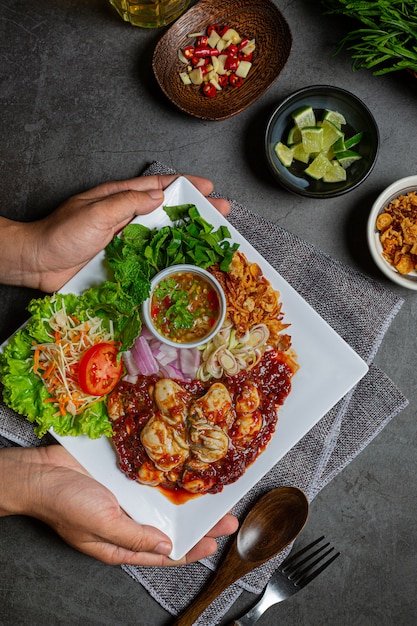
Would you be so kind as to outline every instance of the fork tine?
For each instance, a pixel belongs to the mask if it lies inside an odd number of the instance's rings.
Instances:
[[[305,586],[315,578],[329,566],[334,560],[340,556],[340,552],[337,552],[330,558],[326,561],[319,567],[317,568],[308,575],[305,576],[300,579],[297,584],[301,587]],[[334,548],[327,553],[327,554],[331,552]]]
[[[330,546],[329,542],[321,546],[300,560],[299,558],[308,552],[312,548],[325,538],[323,536],[288,558],[282,565],[280,569],[285,574],[299,587],[303,587],[317,576],[333,562],[340,555],[339,551],[326,561],[322,561],[333,552],[334,548],[332,547],[323,553],[323,551]],[[319,567],[314,569],[319,563],[323,564]]]
[[[317,539],[295,553],[290,555],[285,559],[281,565],[280,569],[283,571],[301,556],[304,554],[317,544],[325,538],[322,536]]]
[[[309,569],[330,553],[335,548],[329,548],[331,549],[323,554],[319,554],[324,550],[329,547],[330,543],[326,543],[318,549],[313,552],[300,561],[296,561],[291,564],[286,566],[282,571],[290,576],[293,572],[300,571],[305,571],[299,568],[303,567],[302,566],[308,563],[310,565],[305,569]],[[316,560],[311,563],[311,559],[313,559],[318,555],[320,555]]]

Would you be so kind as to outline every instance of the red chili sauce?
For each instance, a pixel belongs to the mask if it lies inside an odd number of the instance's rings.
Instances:
[[[278,407],[283,404],[291,390],[291,380],[294,373],[291,364],[285,353],[272,350],[265,353],[257,365],[251,371],[241,371],[237,375],[224,377],[220,380],[227,388],[234,405],[234,399],[242,390],[246,381],[251,381],[257,388],[260,398],[260,405],[258,409],[261,415],[262,425],[257,433],[247,439],[233,439],[233,423],[228,431],[230,442],[228,452],[223,458],[210,464],[202,470],[194,470],[196,478],[200,478],[210,486],[201,493],[216,493],[221,491],[225,485],[235,482],[257,458],[269,443],[275,430],[278,419]],[[140,439],[140,433],[147,421],[157,410],[149,390],[159,377],[147,377],[141,376],[135,384],[124,382],[119,383],[114,392],[123,398],[124,414],[113,423],[113,441],[117,451],[119,467],[131,480],[137,480],[138,471],[143,463],[150,461]],[[186,491],[181,487],[181,473],[180,471],[176,482],[166,481],[157,486],[177,505],[197,495]],[[190,382],[176,381],[193,399],[201,398],[215,381],[203,382],[195,380]]]

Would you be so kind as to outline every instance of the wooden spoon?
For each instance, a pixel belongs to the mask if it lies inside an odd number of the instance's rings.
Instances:
[[[182,615],[178,617],[172,626],[191,626],[202,612],[231,584],[252,570],[276,555],[295,539],[304,527],[308,517],[309,509],[308,500],[304,492],[295,487],[281,487],[272,490],[261,497],[247,516],[228,551],[223,562],[207,586]]]

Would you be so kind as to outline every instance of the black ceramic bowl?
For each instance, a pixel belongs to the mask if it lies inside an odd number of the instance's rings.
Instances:
[[[272,172],[281,185],[290,191],[300,195],[319,198],[327,198],[341,195],[359,186],[370,174],[375,164],[379,147],[379,131],[373,115],[365,104],[357,97],[351,93],[341,88],[325,85],[318,85],[302,89],[289,96],[276,108],[267,125],[265,144],[267,158]],[[345,117],[347,124],[341,128],[348,137],[360,132],[364,132],[360,143],[353,148],[363,157],[351,164],[347,171],[347,177],[345,181],[328,183],[310,178],[304,171],[307,165],[294,160],[291,166],[285,167],[278,158],[274,150],[275,144],[280,141],[286,144],[288,132],[294,124],[292,113],[304,106],[312,106],[318,118],[327,109],[337,111]]]

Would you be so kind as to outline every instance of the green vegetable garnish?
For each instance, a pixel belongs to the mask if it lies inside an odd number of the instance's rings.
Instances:
[[[179,264],[193,264],[205,269],[218,262],[222,271],[228,271],[234,253],[238,248],[238,244],[230,244],[230,233],[227,227],[222,224],[216,231],[199,213],[195,205],[187,204],[163,208],[173,223],[158,230],[147,228],[140,224],[130,224],[122,232],[121,236],[114,238],[106,248],[106,258],[114,273],[114,277],[124,291],[139,303],[144,301],[148,297],[150,288],[150,279],[164,268]]]
[[[351,52],[353,60],[353,70],[364,68],[373,70],[373,75],[380,75],[395,71],[409,70],[417,73],[417,17],[415,0],[404,1],[400,0],[322,0],[322,4],[327,8],[326,14],[338,14],[353,18],[362,24],[364,28],[358,28],[349,32],[340,42],[336,55],[345,47]]]
[[[154,291],[154,296],[157,298],[162,300],[168,298],[170,302],[170,307],[166,310],[165,315],[170,324],[174,329],[185,328],[192,328],[194,321],[198,314],[198,310],[194,314],[187,309],[190,301],[189,294],[183,289],[178,288],[176,280],[168,278],[160,283]]]
[[[58,294],[31,301],[28,308],[31,317],[26,325],[13,336],[0,356],[0,377],[4,386],[3,399],[7,406],[27,417],[29,421],[36,423],[35,433],[42,437],[52,426],[56,433],[63,436],[87,434],[92,439],[103,435],[111,436],[112,428],[108,418],[105,401],[99,401],[91,405],[78,415],[74,416],[69,413],[60,415],[56,405],[51,399],[41,377],[34,372],[34,355],[33,346],[53,341],[53,330],[49,323],[60,311],[64,317],[72,316],[81,322],[88,324],[91,318],[97,316],[103,320],[103,325],[113,329],[114,339],[117,341],[130,335],[130,327],[141,325],[139,314],[129,297],[122,293],[115,283],[107,282],[87,290],[80,297],[73,294]]]

